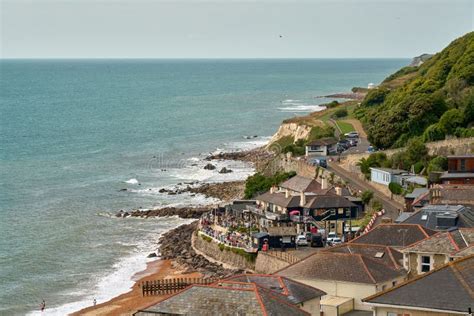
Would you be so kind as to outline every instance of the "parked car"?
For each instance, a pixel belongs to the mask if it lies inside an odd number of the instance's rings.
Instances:
[[[357,145],[358,143],[358,139],[353,138],[355,139],[350,139],[349,142],[352,147],[358,146]]]
[[[323,238],[321,234],[317,233],[318,234],[313,234],[311,237],[310,246],[313,247],[324,247],[324,242]]]
[[[359,138],[359,134],[355,131],[351,131],[353,132],[345,133],[344,136],[346,136],[348,138]]]
[[[374,153],[376,151],[374,147],[372,146],[368,146],[367,152],[370,153]]]
[[[337,234],[334,232],[329,232],[327,238],[327,242],[330,243],[335,239],[338,238]]]
[[[337,237],[333,239],[332,238],[331,245],[334,245],[332,246],[340,244],[342,243],[342,240],[339,238]]]
[[[321,166],[319,167],[327,168],[327,162],[326,158],[318,157],[319,158],[315,158],[311,159],[310,163],[314,166]]]
[[[299,246],[308,246],[308,242],[306,238],[306,235],[298,235],[296,239],[296,245]]]

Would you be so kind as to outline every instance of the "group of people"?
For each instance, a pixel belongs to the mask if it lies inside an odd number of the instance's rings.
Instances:
[[[43,299],[41,303],[40,304],[40,311],[42,312],[44,311],[46,307],[46,303],[44,299]],[[96,298],[93,298],[93,306],[96,306],[97,302]]]

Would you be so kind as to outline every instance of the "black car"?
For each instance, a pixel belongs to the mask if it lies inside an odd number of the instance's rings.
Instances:
[[[313,234],[311,238],[310,245],[312,247],[324,247],[324,243],[322,235],[318,233],[319,234]]]

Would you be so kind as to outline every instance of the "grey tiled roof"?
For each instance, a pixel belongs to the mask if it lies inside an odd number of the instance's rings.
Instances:
[[[332,194],[330,195],[318,195],[314,197],[307,197],[308,201],[305,205],[306,208],[314,209],[315,208],[337,208],[356,207],[356,205],[347,199],[341,196]]]
[[[273,193],[267,192],[263,194],[256,197],[256,200],[274,204],[285,208],[295,207],[299,207],[300,197],[298,196],[291,196],[287,198],[285,197],[285,193],[277,192]]]
[[[448,229],[452,227],[474,227],[474,211],[470,208],[465,207],[461,205],[427,205],[404,220],[403,223],[418,224],[430,229],[439,230]],[[445,226],[438,226],[437,216],[449,216],[456,218],[454,225],[449,227]]]
[[[471,229],[460,229],[451,231],[443,232],[438,233],[428,238],[414,244],[413,245],[402,250],[402,252],[429,253],[433,253],[450,255],[454,255],[458,253],[468,247],[474,245],[474,229],[470,228]]]
[[[316,140],[313,141],[305,145],[308,146],[322,146],[333,145],[337,143],[337,139],[330,137],[328,138],[324,138]]]
[[[283,295],[292,303],[297,304],[325,295],[326,293],[318,289],[280,276],[270,275],[265,275],[248,274],[244,275],[239,275],[231,277],[225,280],[240,282],[253,283],[259,286]]]
[[[205,286],[197,285],[192,286],[156,304],[138,312],[135,315],[150,313],[163,313],[196,316],[207,316],[222,315],[226,316],[237,315],[266,315],[283,316],[288,315],[293,316],[305,316],[309,314],[294,305],[289,303],[276,292],[273,296],[271,291],[260,288],[254,284],[248,283],[247,285],[238,283],[232,284],[230,282],[224,286],[214,285]]]
[[[321,184],[319,183],[314,179],[308,178],[297,175],[293,177],[280,184],[279,187],[299,192],[310,192],[317,191],[321,190]]]
[[[384,264],[357,254],[335,253],[329,252],[318,252],[308,257],[277,272],[276,274],[290,278],[303,279],[310,279],[327,280],[359,283],[378,284],[395,279],[407,274],[401,270],[396,270]]]
[[[372,259],[377,262],[384,264],[392,268],[397,269],[402,268],[401,260],[403,259],[403,255],[398,251],[390,247],[382,245],[373,245],[359,244],[355,243],[353,244],[345,243],[338,246],[332,247],[323,251],[342,253],[359,254],[367,258]]]
[[[363,301],[373,304],[400,306],[403,308],[411,308],[434,309],[448,312],[450,311],[467,313],[469,308],[474,308],[474,255],[451,262],[441,268],[433,270],[416,278],[412,279],[384,292],[365,298]]]
[[[350,241],[349,244],[356,243],[369,244],[382,245],[394,247],[406,247],[427,237],[436,233],[436,231],[431,230],[420,225],[410,224],[380,224],[368,232]]]

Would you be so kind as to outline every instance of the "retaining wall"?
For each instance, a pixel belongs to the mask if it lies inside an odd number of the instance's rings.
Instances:
[[[258,273],[265,274],[269,274],[273,273],[290,265],[290,263],[281,259],[275,257],[260,251],[258,254],[256,261],[255,268],[255,272]]]

